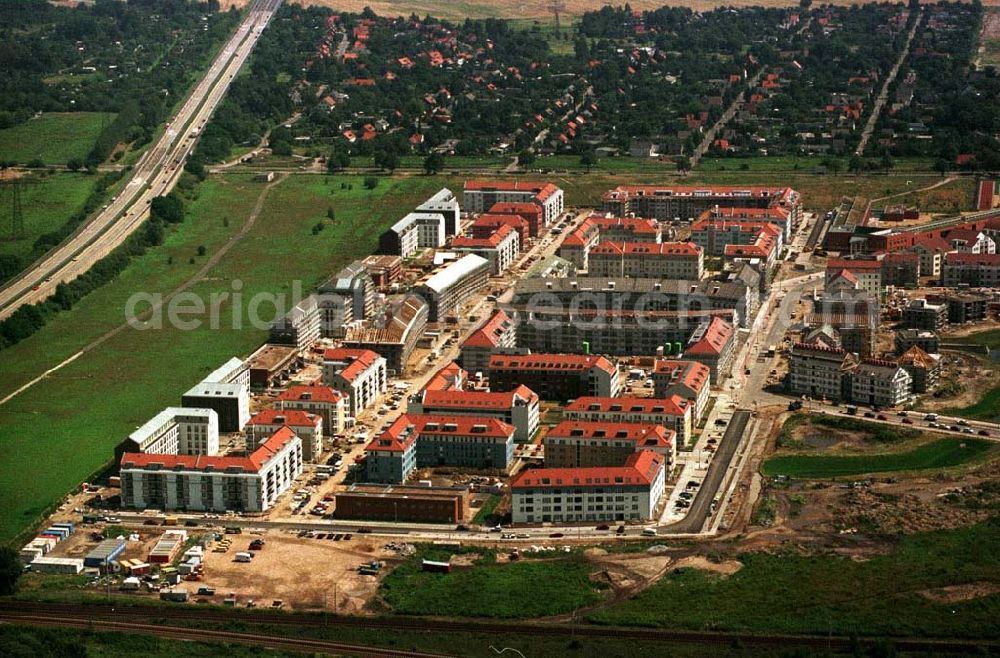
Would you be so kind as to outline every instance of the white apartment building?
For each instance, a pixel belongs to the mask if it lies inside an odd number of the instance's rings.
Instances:
[[[444,229],[446,235],[457,235],[460,231],[460,207],[457,198],[453,192],[447,188],[443,188],[416,208],[416,212],[439,214],[444,217]]]
[[[386,392],[388,384],[387,360],[372,350],[339,348],[327,350],[324,354],[323,367],[323,383],[348,397],[348,413],[354,418],[362,411],[373,405]]]
[[[894,361],[866,360],[857,365],[850,374],[851,401],[855,403],[884,407],[894,407],[910,400],[912,392],[912,376]]]
[[[159,413],[133,432],[128,437],[119,447],[119,452],[134,452],[158,454],[213,455],[219,452],[219,423],[218,414],[212,409],[169,407]]]
[[[214,410],[218,414],[219,432],[240,432],[250,416],[249,406],[250,398],[250,377],[248,365],[238,358],[234,357],[214,371],[182,396],[182,406],[192,408],[206,408]]]
[[[228,511],[258,513],[269,509],[303,471],[302,442],[289,427],[283,427],[246,457],[125,453],[120,460],[121,501],[123,508],[224,512]]]
[[[842,349],[803,344],[795,344],[792,349],[789,361],[789,381],[792,394],[803,395],[816,399],[840,400],[845,398],[844,382],[845,373],[854,365],[855,360]]]
[[[606,521],[647,520],[655,517],[656,508],[664,492],[665,467],[663,455],[650,451],[642,451],[630,455],[623,467],[560,468],[524,470],[511,482],[512,504],[512,519],[514,523],[564,523]]]

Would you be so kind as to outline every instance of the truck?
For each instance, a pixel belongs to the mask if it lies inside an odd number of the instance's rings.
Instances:
[[[768,358],[769,357],[774,357],[777,351],[776,345],[771,344],[773,345],[769,345],[767,353]]]
[[[853,405],[847,405],[846,408],[846,413],[850,415],[856,415],[857,413],[857,406]]]

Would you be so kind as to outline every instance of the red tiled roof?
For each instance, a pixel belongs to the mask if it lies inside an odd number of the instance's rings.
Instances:
[[[497,346],[499,338],[512,326],[512,322],[506,313],[502,309],[498,309],[483,325],[469,336],[462,344],[461,348],[470,347],[492,348]]]
[[[685,354],[692,355],[719,355],[732,336],[734,331],[732,325],[717,317],[712,319],[710,324],[702,339],[693,344],[688,346],[685,350]]]
[[[649,486],[663,467],[663,456],[647,449],[630,455],[623,467],[550,468],[523,470],[511,483],[511,489],[572,487],[591,486],[626,485]]]
[[[547,371],[551,370],[578,371],[588,370],[593,367],[598,367],[612,374],[616,371],[616,366],[604,356],[536,353],[525,355],[492,355],[489,362],[489,369],[509,369]]]
[[[602,230],[620,226],[625,228],[632,233],[641,234],[655,234],[658,230],[656,221],[652,219],[633,217],[608,217],[601,215],[592,215],[586,220],[592,223]]]
[[[560,189],[551,183],[534,181],[490,181],[474,180],[465,182],[464,189],[467,191],[500,191],[534,193],[539,199],[543,201]]]
[[[467,376],[467,372],[459,366],[456,362],[452,361],[440,369],[432,376],[421,390],[426,391],[450,391],[448,392],[460,391],[463,383]]]
[[[881,270],[881,261],[873,259],[859,259],[833,258],[827,260],[826,272],[835,271],[847,270],[852,272],[864,270]]]
[[[565,407],[565,411],[590,412],[624,412],[648,414],[665,414],[675,416],[683,416],[690,403],[680,395],[673,395],[667,398],[658,399],[654,398],[636,398],[624,397],[620,398],[587,396],[578,398]]]
[[[524,202],[496,202],[488,211],[489,213],[502,215],[505,214],[517,214],[526,213],[534,215],[540,214],[541,210],[535,204]]]
[[[564,420],[546,433],[546,438],[574,438],[643,441],[644,445],[655,445],[644,440],[653,439],[656,444],[668,446],[674,441],[677,433],[662,426],[650,423],[620,423],[596,421],[586,421]]]
[[[509,224],[505,223],[498,226],[496,230],[488,237],[484,238],[477,238],[465,236],[460,236],[453,239],[452,243],[452,247],[457,248],[495,248],[502,244],[507,237],[516,231]]]
[[[591,250],[590,255],[606,255],[641,254],[651,256],[696,257],[702,250],[692,242],[667,242],[663,243],[631,242],[618,243],[607,241],[598,244]]]
[[[985,254],[963,253],[948,253],[945,257],[946,264],[969,265],[978,265],[995,266],[1000,265],[1000,254]]]
[[[314,427],[321,421],[321,417],[301,410],[283,410],[271,408],[262,410],[250,418],[247,425],[273,425],[278,424],[293,427],[301,426],[310,427]]]
[[[387,452],[404,452],[423,434],[485,437],[490,438],[511,438],[515,432],[515,428],[511,425],[492,417],[428,414],[403,414],[384,432],[370,442],[366,447],[366,451]]]
[[[516,398],[520,398],[530,401],[538,401],[538,396],[528,387],[521,385],[517,389],[506,392],[467,391],[450,391],[428,390],[424,392],[422,401],[425,407],[436,409],[444,408],[459,409],[486,409],[495,411],[508,410],[514,406]]]
[[[241,470],[249,473],[258,472],[265,463],[284,448],[287,443],[299,437],[287,426],[282,426],[247,457],[142,453],[124,453],[121,459],[120,466],[143,468],[153,465],[158,465],[164,469],[182,468],[186,470],[211,471]]]
[[[371,350],[347,348],[335,348],[324,351],[324,361],[346,363],[338,374],[346,381],[351,382],[374,365],[379,357],[377,353]]]
[[[655,361],[654,374],[668,376],[672,379],[671,384],[679,384],[684,385],[696,391],[700,390],[710,381],[710,367],[696,361],[663,359]]]
[[[302,385],[291,387],[278,396],[278,401],[312,401],[330,403],[335,404],[343,398],[342,394],[327,386],[311,386]]]

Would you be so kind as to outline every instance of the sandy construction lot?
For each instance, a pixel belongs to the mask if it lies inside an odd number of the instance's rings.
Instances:
[[[213,600],[219,602],[234,593],[242,607],[251,598],[260,607],[270,606],[274,599],[281,599],[287,609],[326,609],[358,613],[378,588],[379,577],[357,574],[357,567],[374,559],[392,564],[396,555],[382,549],[380,543],[355,536],[352,540],[336,542],[324,539],[300,538],[294,534],[271,532],[262,536],[267,541],[264,549],[257,552],[251,564],[234,562],[236,553],[247,549],[255,535],[229,535],[233,545],[226,553],[206,552],[205,575],[203,581],[184,584],[193,593],[201,584],[217,589]]]

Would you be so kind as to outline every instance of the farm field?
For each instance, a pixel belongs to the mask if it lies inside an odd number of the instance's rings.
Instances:
[[[1000,538],[1000,524],[986,523],[962,528],[904,536],[890,552],[859,561],[833,554],[755,553],[738,556],[744,567],[729,577],[691,569],[677,569],[632,599],[590,612],[586,618],[597,624],[650,626],[694,630],[718,630],[855,635],[874,635],[936,637],[998,637],[998,627],[992,621],[1000,610],[1000,567],[989,547]]]
[[[458,568],[447,574],[425,572],[421,570],[421,559],[447,560],[451,553],[424,546],[415,556],[388,575],[381,585],[380,594],[395,613],[416,615],[527,618],[565,613],[600,600],[600,595],[588,577],[594,567],[578,557],[526,561],[494,565],[495,553],[484,548],[479,556],[465,555],[477,561],[471,566]]]
[[[0,540],[11,539],[29,525],[53,502],[108,461],[114,444],[163,407],[178,400],[182,393],[231,355],[245,355],[264,341],[266,329],[231,328],[229,300],[222,304],[220,328],[212,331],[206,324],[190,332],[168,327],[142,331],[126,328],[0,407],[0,497],[7,503],[0,512]],[[290,298],[296,280],[307,294],[320,280],[355,258],[371,252],[382,229],[399,218],[400,209],[417,203],[439,187],[441,179],[426,177],[382,181],[374,191],[363,190],[361,178],[301,176],[276,184],[253,228],[189,289],[207,301],[212,293],[231,291],[235,278],[242,282],[243,317],[250,298],[257,292],[285,293]],[[56,318],[30,338],[4,351],[0,390],[1,398],[124,322],[125,303],[134,292],[169,292],[195,274],[221,246],[241,228],[263,187],[244,176],[212,178],[201,187],[199,197],[189,205],[187,220],[169,235],[165,243],[134,262],[124,273]],[[47,418],[47,431],[41,439],[33,429],[39,417]],[[336,208],[337,222],[322,219],[330,206]],[[322,220],[326,228],[313,236],[312,228]],[[198,246],[206,246],[206,256],[197,256]],[[262,314],[273,313],[265,303]]]
[[[0,130],[0,159],[25,164],[37,158],[47,165],[64,165],[72,158],[84,158],[92,147],[103,126],[114,119],[114,114],[93,112],[72,113],[46,113],[13,127]]]
[[[82,174],[60,172],[46,175],[29,174],[25,176],[20,190],[24,221],[24,233],[21,239],[9,239],[10,203],[9,190],[0,188],[0,254],[28,257],[38,236],[61,228],[74,212],[82,208],[97,178]]]
[[[994,445],[988,441],[972,438],[966,439],[949,437],[938,439],[914,448],[897,452],[860,455],[811,455],[807,454],[781,455],[767,459],[762,466],[762,474],[769,476],[781,475],[790,477],[819,479],[852,476],[874,473],[913,471],[954,467],[969,463],[994,450]]]

